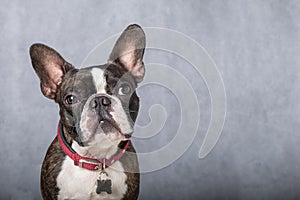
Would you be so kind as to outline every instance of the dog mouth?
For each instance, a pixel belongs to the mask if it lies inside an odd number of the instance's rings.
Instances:
[[[122,133],[120,129],[117,125],[115,121],[110,119],[102,119],[100,120],[99,121],[99,125],[103,131],[105,133],[116,132],[116,131],[120,133]]]
[[[123,133],[118,125],[115,121],[114,119],[108,118],[101,118],[99,121],[98,128],[100,128],[104,134],[108,134],[115,133],[122,135],[126,138],[130,138],[131,136],[131,134],[127,133]]]

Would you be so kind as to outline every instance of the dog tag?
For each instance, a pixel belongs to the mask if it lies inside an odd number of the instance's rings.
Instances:
[[[109,194],[113,193],[112,192],[111,186],[112,184],[110,179],[109,178],[107,173],[103,170],[100,172],[100,176],[98,180],[97,181],[97,186],[96,193],[99,194],[102,192],[107,192]]]

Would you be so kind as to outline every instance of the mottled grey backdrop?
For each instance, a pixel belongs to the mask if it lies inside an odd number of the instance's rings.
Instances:
[[[198,160],[198,152],[210,119],[210,101],[207,89],[202,79],[196,76],[191,67],[174,55],[150,50],[146,52],[145,61],[164,63],[174,67],[187,77],[197,93],[202,116],[197,137],[191,146],[180,159],[164,169],[150,173],[142,174],[140,199],[297,199],[300,194],[300,101],[300,2],[296,0],[292,1],[263,1],[259,0],[221,1],[214,0],[206,1],[133,1],[73,1],[24,1],[2,0],[0,10],[0,65],[1,69],[0,90],[1,111],[0,124],[1,141],[0,150],[0,199],[40,199],[39,186],[40,166],[46,150],[56,133],[56,125],[59,118],[57,106],[40,93],[39,82],[32,69],[28,53],[29,46],[35,42],[42,42],[54,47],[69,61],[76,66],[80,65],[92,48],[111,35],[119,32],[131,23],[137,23],[145,27],[160,27],[174,29],[194,39],[204,47],[218,66],[225,85],[228,101],[226,122],[220,139],[213,151],[203,160]],[[149,123],[148,108],[154,103],[159,103],[164,106],[168,114],[166,125],[158,135],[147,140],[134,139],[138,152],[148,152],[163,146],[173,138],[180,120],[177,100],[173,94],[165,88],[148,86],[139,89],[142,107],[138,122],[142,125]]]

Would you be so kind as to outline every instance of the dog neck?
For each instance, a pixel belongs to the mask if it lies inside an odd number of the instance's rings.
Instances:
[[[104,158],[108,159],[114,155],[123,144],[125,140],[123,139],[125,138],[118,135],[112,134],[105,135],[107,134],[99,134],[95,135],[93,140],[87,144],[83,146],[78,143],[77,141],[73,140],[67,132],[67,131],[64,127],[64,134],[67,141],[76,152],[80,155],[86,157],[98,159],[102,159]]]

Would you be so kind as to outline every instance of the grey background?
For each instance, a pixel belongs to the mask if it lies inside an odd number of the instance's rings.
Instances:
[[[180,159],[164,169],[142,175],[140,199],[298,199],[300,194],[300,144],[300,107],[299,103],[300,81],[299,55],[300,1],[216,1],[112,1],[16,1],[2,0],[0,11],[0,65],[1,69],[0,90],[1,111],[0,124],[1,141],[0,150],[0,199],[40,199],[39,186],[40,166],[47,148],[55,135],[58,118],[57,105],[43,97],[39,88],[39,82],[31,67],[28,52],[29,46],[35,42],[42,42],[54,47],[69,61],[76,66],[80,65],[92,48],[111,35],[119,32],[131,23],[137,23],[144,27],[151,26],[174,29],[194,39],[206,49],[216,63],[224,81],[228,102],[226,122],[220,139],[213,151],[203,160],[198,160],[198,154],[210,117],[210,101],[206,87],[201,77],[197,77],[190,66],[174,55],[150,50],[146,52],[145,61],[163,63],[174,67],[188,77],[197,94],[202,116],[197,137],[191,146]],[[142,107],[138,121],[142,125],[149,123],[148,108],[154,103],[161,103],[169,113],[166,125],[158,135],[147,140],[135,139],[134,143],[138,151],[143,152],[151,151],[163,146],[171,140],[178,126],[178,103],[172,93],[165,88],[148,86],[139,89]]]

